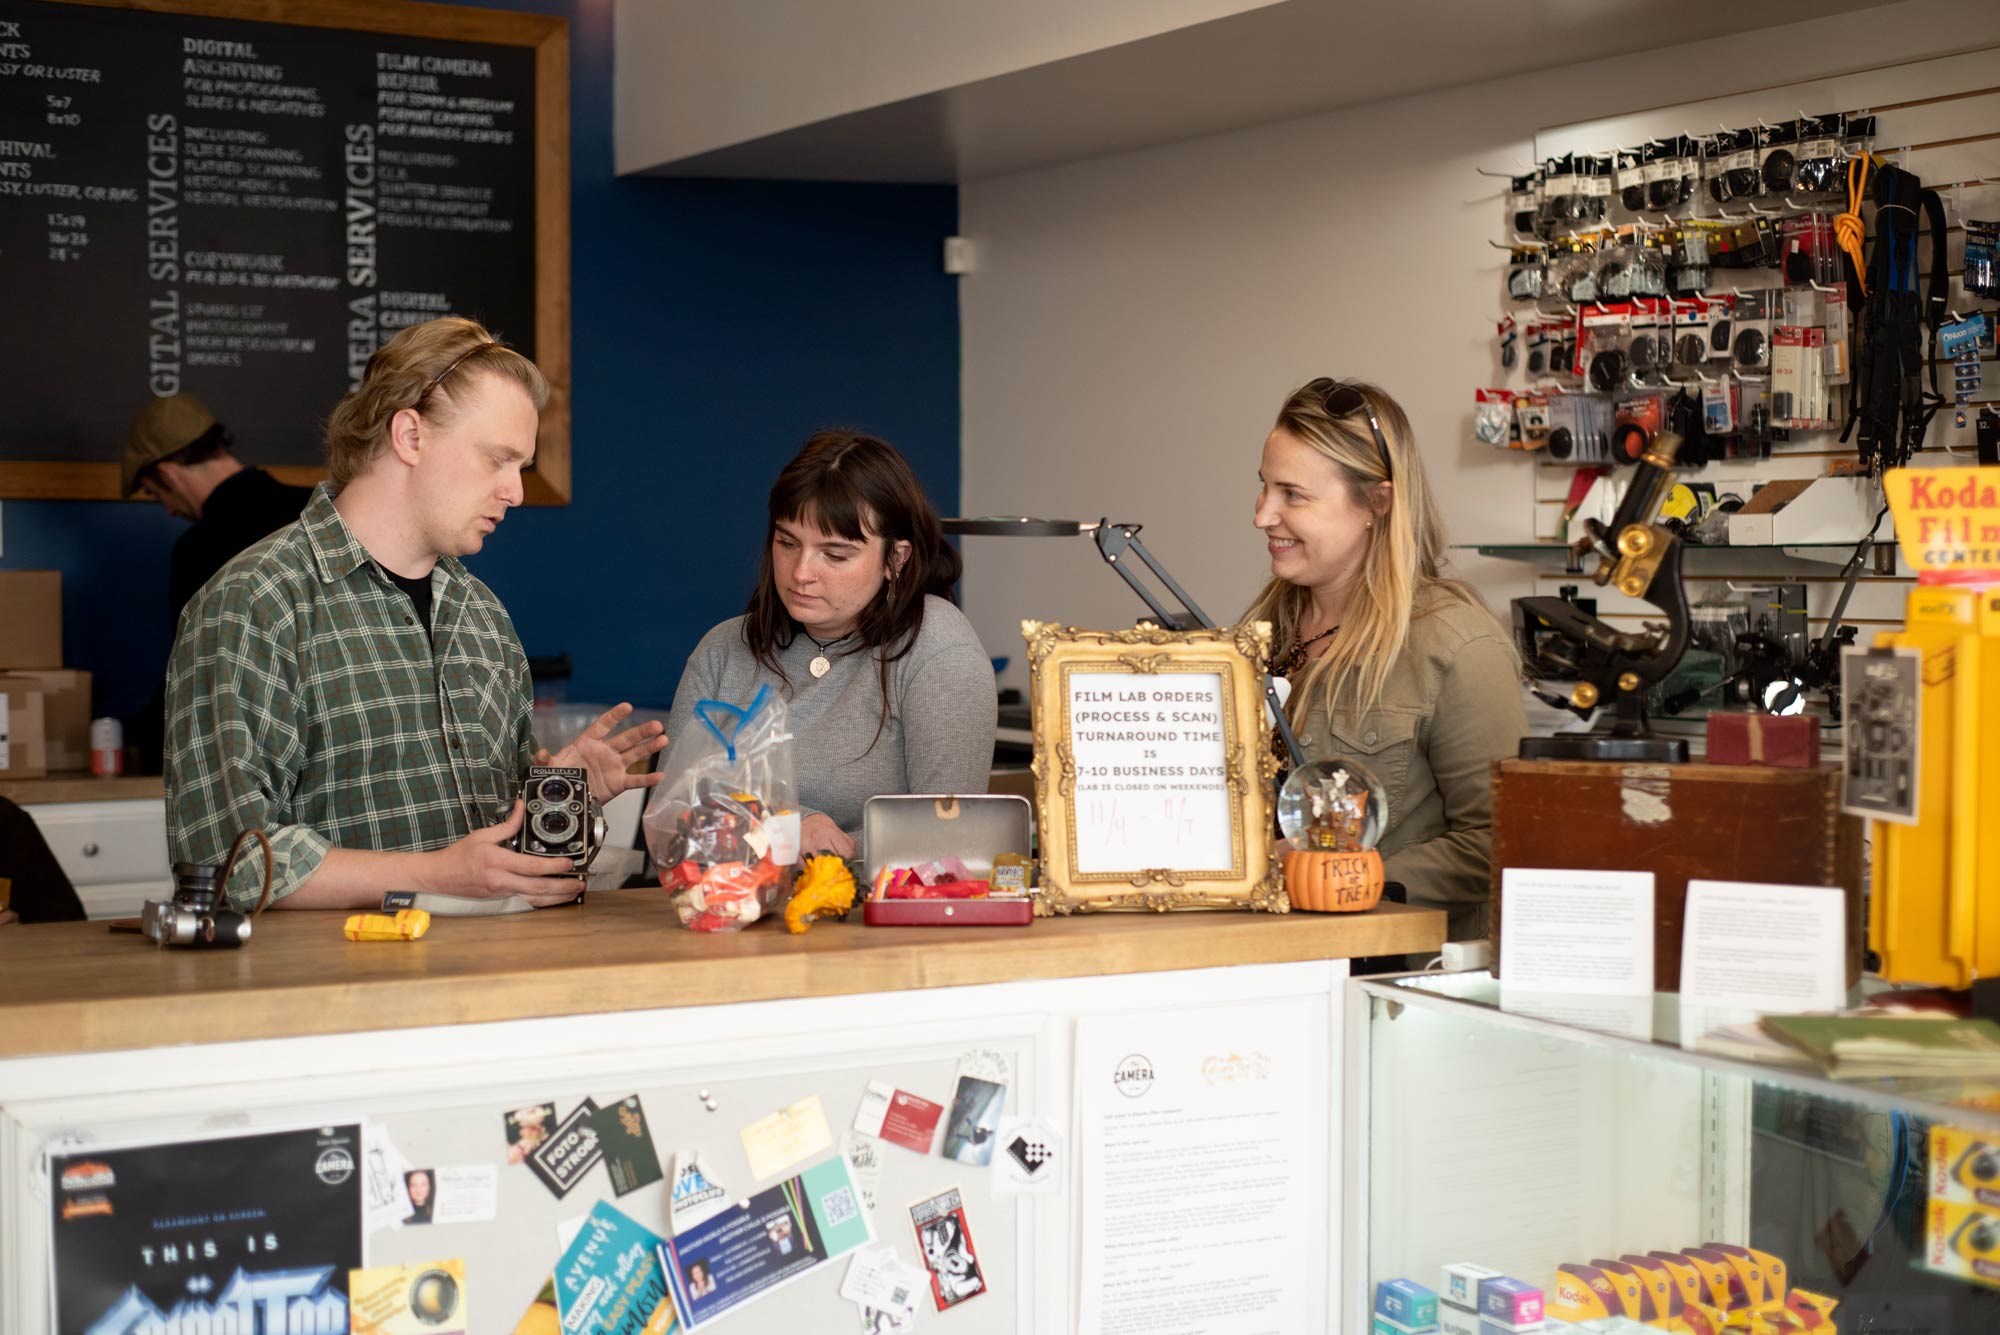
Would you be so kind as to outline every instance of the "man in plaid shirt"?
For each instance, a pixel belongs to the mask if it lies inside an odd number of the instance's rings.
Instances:
[[[314,908],[374,907],[385,890],[408,889],[476,898],[525,897],[539,907],[573,900],[580,886],[567,861],[516,853],[507,846],[521,824],[520,784],[533,757],[530,672],[509,616],[491,591],[461,564],[523,499],[522,469],[531,462],[547,384],[535,366],[471,321],[449,317],[406,329],[381,348],[327,423],[329,481],[318,488],[298,521],[246,551],[209,582],[184,611],[169,670],[166,783],[170,851],[175,862],[221,863],[239,831],[261,828],[274,846],[273,904]],[[618,705],[545,763],[586,767],[599,802],[660,778],[626,771],[667,744],[658,723],[616,732],[631,706]],[[262,858],[243,857],[227,889],[238,906],[256,903],[262,889]]]

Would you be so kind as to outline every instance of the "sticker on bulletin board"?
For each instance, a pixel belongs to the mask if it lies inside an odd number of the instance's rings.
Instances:
[[[351,1335],[464,1335],[469,1326],[464,1261],[455,1259],[416,1265],[392,1265],[350,1272]]]
[[[672,1330],[674,1319],[657,1253],[661,1238],[607,1202],[596,1202],[566,1247],[553,1275],[562,1331],[575,1335],[662,1335]]]
[[[51,1193],[57,1333],[66,1335],[168,1328],[169,1312],[183,1329],[258,1329],[266,1302],[279,1301],[314,1329],[349,1329],[349,1273],[362,1265],[361,1128],[354,1124],[111,1150],[92,1149],[51,1156]]]
[[[872,1224],[843,1157],[835,1157],[750,1197],[747,1202],[660,1244],[658,1250],[681,1322],[691,1330],[818,1269],[875,1240]]]

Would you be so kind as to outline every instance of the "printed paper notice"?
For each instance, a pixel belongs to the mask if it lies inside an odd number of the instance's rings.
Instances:
[[[761,1181],[776,1176],[787,1168],[831,1147],[831,1134],[818,1095],[812,1095],[741,1129],[740,1137],[754,1179]]]
[[[1314,1053],[1324,1063],[1325,1007],[1299,1002],[1215,1007],[1163,1017],[1117,1016],[1079,1020],[1076,1031],[1076,1082],[1081,1131],[1078,1149],[1082,1219],[1081,1289],[1078,1330],[1084,1335],[1240,1335],[1325,1328],[1324,1286],[1303,1280],[1321,1273],[1328,1245],[1323,1194],[1329,1169],[1324,1120],[1325,1085],[1312,1079]]]
[[[1164,867],[1180,871],[1231,871],[1235,865],[1231,797],[1227,776],[1224,680],[1222,673],[1140,673],[1065,671],[1071,743],[1075,764],[1076,872],[1090,874]]]
[[[1845,893],[1837,888],[1694,880],[1688,884],[1680,987],[1683,1007],[1725,1008],[1758,1013],[1788,1013],[1837,1009],[1845,1005]]]
[[[1654,989],[1654,878],[1652,873],[1508,868],[1503,871],[1500,976],[1503,992],[1515,991],[1613,996],[1651,994]]]

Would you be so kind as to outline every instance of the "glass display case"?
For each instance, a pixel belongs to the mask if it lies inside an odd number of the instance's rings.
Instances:
[[[1485,973],[1359,980],[1349,985],[1344,1331],[1378,1331],[1377,1284],[1400,1278],[1441,1293],[1447,1267],[1470,1262],[1542,1290],[1549,1333],[1597,1306],[1660,1329],[1700,1331],[1710,1308],[1729,1331],[1836,1330],[1844,1335],[1989,1335],[2000,1330],[2000,1082],[1831,1080],[1812,1070],[1752,1064],[1697,1049],[1712,1017],[1681,1014],[1677,996],[1520,1001]],[[1716,1280],[1720,1305],[1648,1296],[1633,1310],[1632,1291],[1687,1275]],[[1505,1331],[1444,1304],[1442,1330]],[[1716,1271],[1665,1261],[1707,1251]],[[1742,1274],[1728,1272],[1730,1248],[1741,1249]],[[1812,1295],[1835,1301],[1829,1320]],[[1513,1329],[1534,1329],[1525,1311]]]

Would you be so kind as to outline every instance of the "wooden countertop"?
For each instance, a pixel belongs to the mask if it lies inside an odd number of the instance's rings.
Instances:
[[[0,795],[22,806],[92,801],[159,799],[164,797],[164,781],[162,776],[130,776],[98,777],[86,772],[60,772],[34,779],[0,779]]]
[[[437,918],[419,943],[348,943],[341,934],[343,913],[280,910],[257,919],[253,940],[241,950],[162,949],[142,936],[109,932],[102,922],[0,928],[0,1058],[164,1046],[193,1031],[161,1024],[162,1002],[171,998],[175,1014],[198,1017],[202,1041],[223,1042],[512,1019],[1247,964],[1276,963],[1437,950],[1444,937],[1444,914],[1387,903],[1366,914],[1249,913],[1103,914],[1038,920],[1028,929],[873,928],[826,922],[797,937],[773,919],[736,934],[696,934],[680,928],[659,891],[631,890],[596,894],[585,906],[494,918]]]

